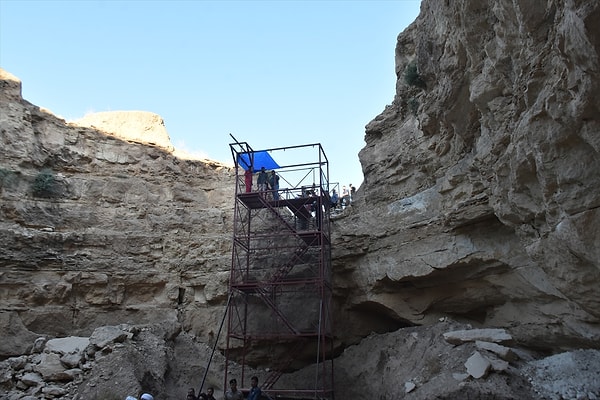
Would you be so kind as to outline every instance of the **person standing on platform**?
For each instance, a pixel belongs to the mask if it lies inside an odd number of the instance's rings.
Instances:
[[[345,186],[343,186],[341,195],[342,193],[341,202],[342,208],[349,206],[350,202],[350,193],[347,187]]]
[[[277,173],[273,170],[269,172],[269,184],[272,191],[273,196],[273,200],[279,200],[279,192],[278,194],[279,186],[279,179],[280,179]]]
[[[266,194],[268,183],[268,177],[264,166],[262,166],[257,178],[258,192],[264,197]]]
[[[245,184],[245,192],[249,194],[252,190],[253,175],[252,171],[252,167],[251,166],[246,169],[244,174]]]
[[[332,192],[330,199],[330,204],[333,209],[336,209],[338,205],[339,197],[339,196],[335,189],[333,189]]]

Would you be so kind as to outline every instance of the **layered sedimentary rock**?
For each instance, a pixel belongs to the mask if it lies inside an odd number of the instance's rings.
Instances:
[[[208,340],[215,335],[222,312],[222,303],[226,295],[230,254],[233,178],[231,168],[212,162],[180,159],[174,156],[162,119],[151,113],[114,112],[109,121],[128,121],[118,136],[110,133],[106,112],[96,121],[92,116],[85,118],[90,124],[107,130],[71,124],[21,98],[21,81],[3,70],[1,95],[0,181],[2,202],[0,208],[0,285],[3,318],[15,329],[25,327],[29,335],[14,335],[27,345],[33,333],[61,336],[90,334],[95,327],[123,323],[147,323],[177,319],[189,330]],[[2,340],[0,355],[10,355],[22,347]],[[219,315],[211,305],[218,305]]]
[[[366,147],[359,153],[365,175],[350,217],[340,222],[334,254],[336,264],[338,300],[344,303],[340,310],[342,330],[354,330],[358,337],[371,330],[383,330],[402,325],[425,324],[445,315],[487,326],[508,326],[520,341],[545,348],[598,345],[600,337],[600,227],[600,104],[599,89],[600,9],[596,1],[423,1],[419,18],[399,36],[396,51],[397,92],[393,103],[366,126]]]
[[[112,111],[108,112],[101,112],[89,114],[73,122],[76,125],[94,128],[114,136],[130,141],[134,141],[148,144],[162,148],[169,152],[173,152],[174,149],[162,118],[156,114],[150,112],[138,111],[125,111],[115,112]]]
[[[596,1],[528,1],[424,0],[419,18],[399,36],[396,51],[397,93],[392,103],[366,127],[365,146],[360,155],[365,177],[351,207],[333,221],[334,298],[336,337],[336,397],[356,397],[358,391],[382,398],[403,398],[400,381],[411,398],[462,398],[483,393],[509,398],[534,396],[519,363],[512,361],[508,380],[502,364],[482,356],[499,347],[471,343],[454,348],[441,337],[451,329],[505,328],[514,340],[515,351],[528,347],[548,353],[579,348],[597,348],[600,341],[600,99],[600,7]],[[130,373],[132,386],[176,389],[192,378],[175,377],[164,355],[200,374],[207,357],[189,351],[198,340],[205,354],[214,341],[226,301],[232,222],[233,172],[218,163],[176,158],[161,117],[145,112],[119,112],[92,116],[71,124],[22,99],[20,80],[0,69],[0,320],[3,331],[0,358],[16,356],[8,369],[18,374],[0,382],[18,393],[21,381],[41,392],[43,387],[17,365],[22,355],[31,353],[40,337],[90,336],[97,327],[123,324],[177,326],[185,335],[167,335],[164,351],[127,366],[149,372],[140,378]],[[97,382],[119,370],[120,357],[110,357],[111,363],[86,372],[88,380],[72,391],[93,395]],[[313,379],[313,368],[282,377],[282,382]],[[474,375],[490,374],[484,383],[465,378],[465,363],[475,354],[469,365]],[[580,388],[589,397],[600,392],[593,375]],[[540,387],[557,379],[558,375],[540,377]],[[588,370],[598,371],[595,351]],[[539,352],[519,353],[535,359]],[[219,382],[218,368],[211,381]]]

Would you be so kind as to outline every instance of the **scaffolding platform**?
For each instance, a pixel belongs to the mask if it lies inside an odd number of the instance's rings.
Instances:
[[[235,142],[230,145],[236,173],[232,259],[227,316],[227,334],[225,382],[235,377],[242,388],[249,385],[249,371],[265,371],[264,375],[257,374],[264,398],[285,400],[322,399],[333,400],[333,328],[331,310],[332,289],[331,276],[330,204],[328,161],[320,143],[255,151],[246,143]],[[299,387],[280,378],[286,373],[307,368],[315,368],[307,381]],[[261,169],[270,179],[267,187],[256,185]],[[237,376],[231,376],[234,363]]]

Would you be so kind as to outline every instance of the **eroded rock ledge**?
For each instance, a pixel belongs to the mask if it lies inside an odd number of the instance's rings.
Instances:
[[[31,332],[55,336],[88,335],[98,326],[125,323],[141,324],[156,321],[179,321],[184,329],[208,341],[215,335],[227,294],[227,280],[229,276],[233,181],[232,169],[215,162],[181,159],[174,155],[161,118],[149,113],[117,113],[115,124],[94,122],[91,116],[87,119],[90,126],[100,125],[107,131],[66,122],[49,112],[29,103],[22,98],[20,81],[8,72],[0,70],[0,128],[0,186],[2,200],[0,210],[0,285],[4,321],[10,321],[13,327],[23,326]],[[3,358],[20,352],[23,346],[16,341],[0,342],[0,354]],[[111,131],[125,126],[127,131],[116,135]]]
[[[597,287],[600,277],[600,112],[599,84],[600,9],[596,1],[458,1],[423,1],[419,18],[398,39],[396,50],[397,93],[393,102],[366,127],[366,147],[359,153],[365,176],[350,216],[337,223],[335,257],[337,298],[340,303],[341,329],[361,336],[370,330],[381,331],[404,325],[426,324],[446,315],[485,326],[510,326],[517,340],[549,350],[579,346],[597,346],[600,338],[600,298]]]
[[[396,51],[397,91],[394,101],[366,127],[366,147],[359,153],[366,177],[350,209],[334,221],[334,270],[339,396],[353,398],[355,387],[376,397],[461,398],[479,393],[495,393],[497,398],[529,397],[531,390],[521,373],[514,375],[516,386],[508,385],[503,372],[491,374],[485,384],[470,380],[448,386],[454,372],[462,374],[470,356],[473,374],[489,373],[482,348],[473,343],[450,348],[442,333],[466,327],[505,328],[520,348],[527,347],[531,358],[581,348],[598,348],[600,333],[598,284],[600,275],[600,104],[599,96],[600,10],[597,1],[424,1],[420,18],[399,36]],[[0,289],[3,295],[0,315],[8,340],[0,341],[0,356],[21,358],[40,334],[51,336],[90,336],[96,327],[123,323],[149,325],[158,321],[176,327],[203,345],[214,343],[225,300],[230,262],[232,171],[223,164],[175,158],[162,132],[157,140],[135,133],[121,137],[90,127],[73,125],[22,99],[19,79],[0,70],[0,197]],[[163,380],[161,358],[146,379]],[[181,349],[172,337],[164,352]],[[287,379],[310,379],[302,370]],[[454,326],[439,325],[449,317],[460,322]],[[408,394],[398,392],[398,382],[404,383]],[[436,358],[442,348],[448,363]],[[554,362],[539,360],[540,369]]]

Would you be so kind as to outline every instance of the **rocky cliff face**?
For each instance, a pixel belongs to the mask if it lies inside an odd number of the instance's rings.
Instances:
[[[447,315],[476,324],[509,327],[522,343],[547,348],[599,345],[600,291],[600,101],[599,92],[600,9],[596,1],[423,1],[419,18],[398,37],[396,52],[397,92],[393,104],[366,126],[366,145],[360,154],[365,177],[351,216],[338,224],[339,236],[335,248],[338,298],[343,304],[341,325],[359,336],[372,329],[381,330],[408,324],[426,324]],[[379,314],[366,325],[362,316]]]
[[[336,397],[351,399],[369,392],[374,398],[457,399],[484,393],[501,398],[530,398],[535,395],[525,375],[494,360],[497,373],[483,383],[455,376],[476,346],[455,348],[440,338],[445,331],[473,327],[503,327],[510,331],[515,346],[553,353],[563,349],[597,348],[600,341],[600,227],[600,7],[595,0],[564,1],[424,0],[419,18],[399,36],[396,49],[397,93],[393,102],[366,127],[365,148],[359,153],[366,178],[349,209],[333,220],[336,326],[340,354],[336,361]],[[160,118],[152,113],[132,112],[94,115],[70,124],[22,99],[19,80],[3,70],[0,74],[0,280],[1,358],[29,354],[36,337],[89,336],[102,325],[161,325],[156,338],[128,327],[127,368],[137,370],[122,387],[149,388],[179,396],[202,371],[208,352],[203,346],[213,344],[225,303],[230,255],[233,171],[220,164],[176,157]],[[93,349],[105,360],[100,372],[88,365],[87,377],[69,392],[93,397],[106,389],[112,373],[119,370],[118,344]],[[28,386],[23,391],[41,393],[44,384],[23,378],[36,355],[18,361],[9,357],[11,373],[1,373],[0,387]],[[598,381],[592,374],[581,393],[600,396]],[[312,379],[311,372],[299,371],[281,379]],[[597,351],[588,369],[600,371]],[[161,357],[144,350],[150,340]],[[519,354],[523,361],[540,355],[527,352]],[[92,353],[86,361],[101,363]],[[216,386],[219,376],[210,376]]]
[[[120,323],[145,323],[170,320],[177,321],[206,340],[215,334],[220,320],[210,305],[221,305],[226,295],[230,254],[233,178],[231,169],[215,163],[181,159],[174,156],[162,119],[152,113],[132,112],[88,117],[77,124],[69,124],[50,113],[23,100],[21,96],[21,81],[2,71],[1,111],[0,180],[2,202],[0,208],[0,290],[2,294],[2,318],[13,326],[23,326],[32,332],[57,336],[89,334],[98,326]],[[17,353],[30,344],[25,335],[21,346],[1,341],[0,354],[5,356]],[[118,137],[111,133],[116,127],[120,128]]]

